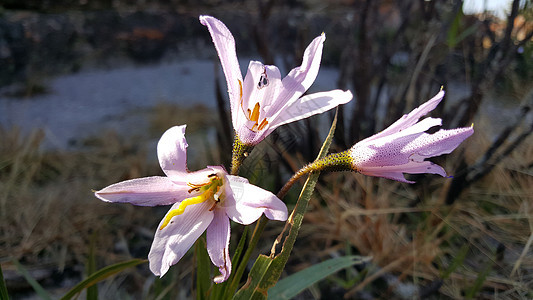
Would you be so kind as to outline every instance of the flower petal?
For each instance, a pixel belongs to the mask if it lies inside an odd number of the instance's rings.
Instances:
[[[226,189],[226,199],[224,203],[224,207],[229,218],[238,223],[245,225],[253,223],[264,213],[267,218],[274,220],[285,221],[288,216],[287,208],[285,204],[272,193],[254,185],[248,183],[248,181],[242,177],[227,175],[226,177],[230,187]]]
[[[157,146],[157,152],[160,165],[162,169],[168,177],[177,177],[186,176],[187,172],[186,160],[187,158],[186,149],[188,145],[186,141],[185,134],[186,125],[172,127],[165,132],[160,139]]]
[[[418,161],[412,160],[406,164],[400,165],[377,167],[368,167],[362,170],[361,169],[361,173],[366,175],[371,176],[381,177],[408,183],[414,183],[414,181],[407,181],[402,173],[417,174],[425,173],[432,174],[437,174],[445,177],[447,176],[445,170],[440,166],[429,161]]]
[[[472,135],[474,131],[472,127],[464,127],[466,128],[446,129],[448,130],[442,129],[432,134],[424,133],[412,142],[407,145],[404,151],[409,152],[413,152],[424,157],[432,157],[450,153],[462,143],[467,138]]]
[[[246,75],[244,79],[243,92],[243,101],[242,105],[245,112],[248,110],[252,111],[256,103],[260,104],[264,116],[264,111],[268,108],[277,97],[281,88],[281,75],[279,70],[277,67],[270,65],[264,65],[260,62],[256,61],[250,61]]]
[[[168,205],[178,202],[190,196],[187,191],[189,187],[172,182],[168,177],[164,177],[154,176],[129,180],[117,183],[109,186],[99,191],[95,192],[95,196],[104,201],[108,202],[125,203],[129,203],[140,206],[145,206]]]
[[[324,41],[327,38],[323,32],[322,34],[314,39],[305,50],[301,66],[295,68],[289,72],[289,73],[282,81],[283,88],[277,100],[279,105],[290,104],[301,96],[314,82],[318,74],[320,66]],[[275,110],[281,109],[281,107],[276,107]]]
[[[369,145],[371,144],[378,147],[390,142],[393,140],[397,140],[405,137],[410,135],[414,135],[418,134],[417,136],[429,129],[429,128],[442,125],[442,120],[439,118],[434,118],[428,117],[417,123],[407,128],[396,133],[374,139],[372,135],[372,139],[368,138],[356,143],[360,146],[365,145]]]
[[[181,215],[174,216],[169,224],[161,230],[159,229],[163,223],[164,217],[155,234],[153,243],[148,256],[151,271],[156,275],[161,277],[167,272],[170,267],[178,262],[182,258],[197,239],[206,229],[213,219],[214,213],[209,210],[212,205],[209,200],[202,203],[189,206]],[[178,204],[174,204],[171,210],[178,208]]]
[[[222,68],[226,78],[230,100],[233,122],[235,127],[235,112],[240,103],[241,93],[242,75],[236,53],[235,40],[228,28],[219,20],[210,16],[203,15],[199,17],[201,24],[207,26],[221,62]]]
[[[291,105],[286,107],[278,114],[276,118],[271,121],[271,125],[268,129],[268,134],[278,127],[285,124],[307,118],[313,115],[325,112],[342,104],[349,102],[353,97],[351,91],[333,90],[326,92],[321,92],[307,95],[296,100]]]
[[[362,141],[367,142],[386,136],[396,133],[409,127],[416,123],[420,118],[428,113],[434,109],[440,102],[443,98],[445,93],[442,89],[439,93],[429,100],[412,111],[408,114],[404,115],[394,123],[384,130]]]
[[[219,268],[220,274],[212,280],[216,283],[220,283],[226,281],[231,273],[231,261],[229,255],[230,227],[229,220],[223,208],[218,208],[214,210],[214,217],[206,232],[207,248],[208,253],[213,264]]]

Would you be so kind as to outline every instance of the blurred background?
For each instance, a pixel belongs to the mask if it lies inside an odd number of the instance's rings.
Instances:
[[[59,296],[86,276],[89,253],[94,251],[98,268],[134,257],[146,258],[155,229],[168,207],[151,208],[101,203],[90,192],[121,180],[162,174],[156,158],[156,144],[163,131],[174,125],[187,124],[188,164],[192,171],[210,164],[229,164],[233,136],[225,81],[209,33],[198,21],[199,14],[210,14],[222,20],[234,34],[243,73],[251,59],[279,66],[283,76],[301,63],[303,51],[313,38],[325,32],[327,36],[320,73],[310,92],[339,88],[352,90],[355,100],[340,108],[332,151],[340,151],[382,129],[444,88],[447,97],[431,115],[443,118],[444,129],[474,125],[475,134],[450,155],[433,159],[454,177],[442,178],[432,175],[408,176],[418,182],[412,185],[350,173],[322,174],[285,273],[291,274],[329,258],[353,254],[373,257],[369,262],[337,273],[302,293],[300,299],[414,299],[474,298],[479,299],[533,299],[533,112],[533,13],[531,0],[422,0],[418,1],[362,0],[254,0],[153,0],[73,1],[4,0],[0,5],[0,261],[11,297],[18,300],[39,298],[12,261],[18,261],[50,294]],[[276,193],[295,170],[314,159],[331,124],[334,111],[279,128],[251,152],[240,173],[252,182]],[[191,252],[162,279],[156,279],[144,264],[98,284],[102,299],[186,299],[194,296],[194,259]],[[269,223],[259,252],[267,253],[282,225]],[[299,194],[296,186],[284,200],[291,209]],[[232,242],[235,246],[243,226],[234,226]]]

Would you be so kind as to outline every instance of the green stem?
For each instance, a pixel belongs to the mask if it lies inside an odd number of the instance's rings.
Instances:
[[[303,176],[311,172],[318,171],[357,171],[357,168],[353,164],[349,149],[342,152],[330,154],[323,158],[310,163],[299,170],[291,177],[278,193],[278,198],[283,198],[293,185]]]
[[[255,146],[243,143],[235,133],[235,138],[233,146],[232,161],[231,166],[231,170],[230,174],[233,175],[237,175],[240,167],[245,158],[250,154],[254,147]]]
[[[234,294],[241,279],[250,257],[257,244],[262,233],[267,223],[267,219],[262,215],[257,223],[253,232],[248,246],[242,258],[236,271],[232,281],[229,287],[224,295],[224,300],[227,295],[232,295]]]
[[[352,171],[356,169],[351,162],[351,157],[349,151],[345,151],[343,152],[331,154],[321,159],[315,161],[305,166],[295,173],[291,178],[276,195],[280,199],[284,198],[286,194],[295,182],[303,176],[311,172],[318,171],[344,171],[348,170]],[[252,252],[255,248],[266,225],[267,220],[263,215],[258,222],[255,228],[246,251],[239,265],[231,283],[227,291],[233,294],[237,287],[237,286],[240,281]],[[234,158],[235,158],[236,148],[234,145]],[[275,241],[273,248],[281,241],[277,241],[277,244]],[[234,171],[235,163],[232,166],[232,172]],[[280,236],[282,236],[286,229],[285,227]],[[237,137],[235,144],[240,142]]]

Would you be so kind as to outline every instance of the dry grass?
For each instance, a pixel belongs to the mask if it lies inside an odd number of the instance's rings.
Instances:
[[[29,288],[24,284],[19,284],[20,278],[11,262],[12,258],[20,261],[44,284],[54,288],[58,284],[47,279],[58,274],[60,280],[71,280],[80,276],[83,272],[89,249],[90,239],[95,235],[97,260],[100,267],[133,257],[143,258],[147,256],[155,228],[166,211],[165,207],[143,208],[105,203],[95,198],[92,191],[119,181],[146,176],[163,175],[155,157],[148,157],[146,153],[155,153],[155,149],[146,149],[149,141],[135,137],[125,139],[112,132],[86,139],[80,151],[44,151],[41,146],[45,136],[41,130],[36,130],[29,134],[24,134],[17,128],[0,128],[0,228],[0,262],[13,291]],[[149,113],[151,125],[146,136],[154,136],[155,141],[162,133],[160,127],[166,129],[174,125],[188,123],[189,144],[195,145],[205,143],[206,125],[210,118],[209,110],[203,107],[183,108],[179,114],[173,114],[180,109],[172,105],[162,103]],[[140,273],[128,272],[110,283],[114,287],[127,278],[123,285],[134,293],[140,292],[143,287],[148,291],[151,285],[144,285],[150,277],[147,266]],[[195,151],[190,155],[205,162],[211,148],[206,145],[204,151]],[[193,263],[189,262],[175,268],[180,271],[179,278],[191,273]],[[106,296],[116,295],[110,288]]]
[[[311,210],[307,214],[300,238],[300,248],[296,250],[298,258],[292,272],[333,256],[343,255],[350,252],[372,257],[372,263],[352,274],[348,278],[359,278],[356,283],[344,285],[344,296],[359,298],[369,294],[383,299],[420,297],[419,291],[428,292],[423,298],[432,293],[457,299],[466,297],[475,290],[477,297],[492,299],[496,295],[503,299],[527,299],[533,295],[533,244],[533,178],[524,165],[533,155],[533,142],[525,143],[501,164],[488,176],[470,188],[451,206],[443,204],[447,179],[435,177],[429,184],[411,186],[383,179],[370,178],[358,174],[336,173],[327,174],[317,187]],[[479,155],[474,149],[482,149],[489,143],[482,134],[467,142],[465,156],[474,158]],[[461,249],[466,247],[465,257],[458,257]],[[448,155],[446,160],[453,163],[455,155]],[[432,285],[441,285],[440,289],[431,290]],[[480,288],[474,288],[476,280],[480,281]],[[391,276],[396,279],[390,283]]]
[[[533,266],[533,178],[523,166],[533,155],[533,146],[531,141],[518,149],[490,174],[467,191],[451,207],[444,204],[447,179],[436,177],[414,186],[350,173],[323,174],[318,186],[286,272],[291,273],[333,256],[352,254],[372,256],[371,263],[343,272],[312,290],[311,297],[344,296],[357,298],[370,295],[381,298],[415,298],[420,289],[435,297],[463,298],[473,290],[477,280],[482,283],[476,295],[482,298],[522,299],[532,296]],[[44,136],[39,130],[25,136],[16,129],[0,129],[0,192],[0,262],[7,273],[14,270],[8,259],[16,259],[29,266],[51,269],[56,273],[69,269],[82,273],[92,233],[97,232],[97,253],[99,265],[103,266],[131,257],[146,257],[154,229],[167,208],[142,208],[125,205],[106,204],[94,198],[90,191],[125,179],[161,174],[157,161],[147,156],[146,142],[134,139],[127,141],[111,133],[87,140],[84,150],[65,152],[43,152],[39,146]],[[187,123],[191,147],[205,146],[204,154],[196,157],[202,162],[217,155],[216,150],[206,143],[206,136],[213,121],[201,108],[193,109],[175,118],[177,107],[161,104],[154,111],[151,130],[155,132],[182,123]],[[144,267],[140,272],[129,272],[102,286],[101,292],[110,297],[129,293],[151,295],[158,285],[161,289],[176,281],[155,282]],[[187,277],[193,270],[191,258],[173,267],[173,278],[179,281],[182,295],[191,291],[192,281]],[[467,144],[465,156],[472,162],[479,154],[474,149],[485,149],[490,141],[482,134],[476,134]],[[446,169],[453,169],[454,154],[445,159]],[[267,230],[264,240],[272,240],[279,230]],[[267,172],[261,172],[262,183],[274,182]],[[458,255],[466,249],[464,258]]]

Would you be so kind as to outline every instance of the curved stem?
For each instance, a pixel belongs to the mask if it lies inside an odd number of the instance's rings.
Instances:
[[[352,159],[350,155],[349,150],[341,152],[330,154],[323,158],[310,163],[299,170],[291,177],[278,193],[278,198],[283,198],[293,185],[303,176],[311,172],[318,171],[357,171],[357,169],[352,163]]]

